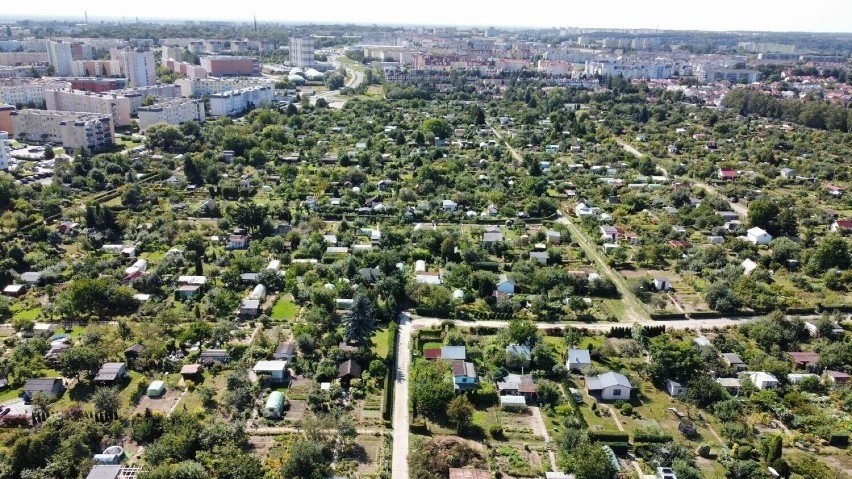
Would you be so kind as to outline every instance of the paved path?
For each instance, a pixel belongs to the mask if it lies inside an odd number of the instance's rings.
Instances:
[[[396,363],[397,367],[394,387],[393,416],[393,446],[392,469],[392,479],[408,479],[409,475],[408,459],[409,441],[409,393],[408,378],[410,362],[411,332],[412,322],[408,314],[402,312],[399,316],[399,327],[397,337],[397,354]]]

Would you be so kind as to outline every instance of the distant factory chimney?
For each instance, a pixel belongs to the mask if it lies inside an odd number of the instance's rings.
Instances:
[[[256,15],[254,15],[254,32],[257,33],[257,24]]]
[[[85,23],[88,24],[88,18],[87,11],[84,11]]]

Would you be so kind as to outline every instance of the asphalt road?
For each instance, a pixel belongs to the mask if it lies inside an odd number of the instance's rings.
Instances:
[[[401,313],[399,317],[399,327],[397,337],[397,367],[394,388],[392,478],[393,479],[408,479],[409,475],[408,459],[410,422],[409,409],[409,391],[408,380],[411,352],[411,321],[408,313]]]

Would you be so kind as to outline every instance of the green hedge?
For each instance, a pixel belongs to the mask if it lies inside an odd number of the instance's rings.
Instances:
[[[650,313],[650,318],[657,321],[668,320],[682,320],[687,319],[687,315],[683,313],[670,312],[670,313],[663,312],[661,313]]]
[[[595,442],[616,443],[625,443],[629,442],[629,434],[621,432],[609,431],[597,432],[599,431],[590,431],[588,434],[590,440]]]
[[[664,435],[654,434],[639,433],[634,435],[634,443],[664,443],[673,441],[673,437],[671,435],[665,434]]]
[[[389,350],[385,359],[386,367],[386,375],[384,385],[384,390],[382,408],[382,416],[384,420],[392,420],[393,402],[393,389],[396,369],[397,355],[399,353],[397,345],[398,326],[396,322],[391,322],[388,326],[388,332]]]
[[[722,314],[718,312],[714,311],[703,311],[699,312],[695,312],[689,313],[689,317],[693,319],[710,319],[721,318]]]

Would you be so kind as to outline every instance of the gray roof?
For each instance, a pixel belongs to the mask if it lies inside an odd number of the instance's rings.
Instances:
[[[609,387],[618,386],[629,388],[632,388],[632,386],[627,378],[622,374],[614,372],[608,372],[600,375],[586,378],[587,386],[589,390],[601,390]]]
[[[466,359],[466,350],[465,346],[442,346],[441,349],[441,358],[447,360],[462,360]]]
[[[242,301],[241,308],[244,309],[258,309],[260,306],[260,301],[258,300],[250,299],[246,299]]]
[[[503,240],[503,234],[499,232],[485,232],[483,235],[483,241],[486,242],[502,242]]]
[[[727,360],[729,364],[744,364],[744,363],[740,357],[735,353],[722,353],[722,357],[726,359]]]
[[[124,372],[125,365],[124,363],[114,362],[108,362],[103,364],[99,371],[94,379],[96,381],[114,381],[119,379],[120,374]]]
[[[506,353],[510,353],[527,359],[531,359],[531,350],[529,346],[522,345],[518,345],[509,345],[505,348]]]
[[[568,350],[568,359],[569,363],[576,364],[587,364],[591,363],[590,353],[588,349],[572,349],[574,348]]]
[[[86,479],[115,479],[118,475],[121,469],[121,465],[95,465],[86,477]]]
[[[26,381],[23,390],[28,393],[33,393],[41,392],[47,394],[52,394],[55,385],[57,381],[61,384],[62,380],[61,378],[31,378]]]

